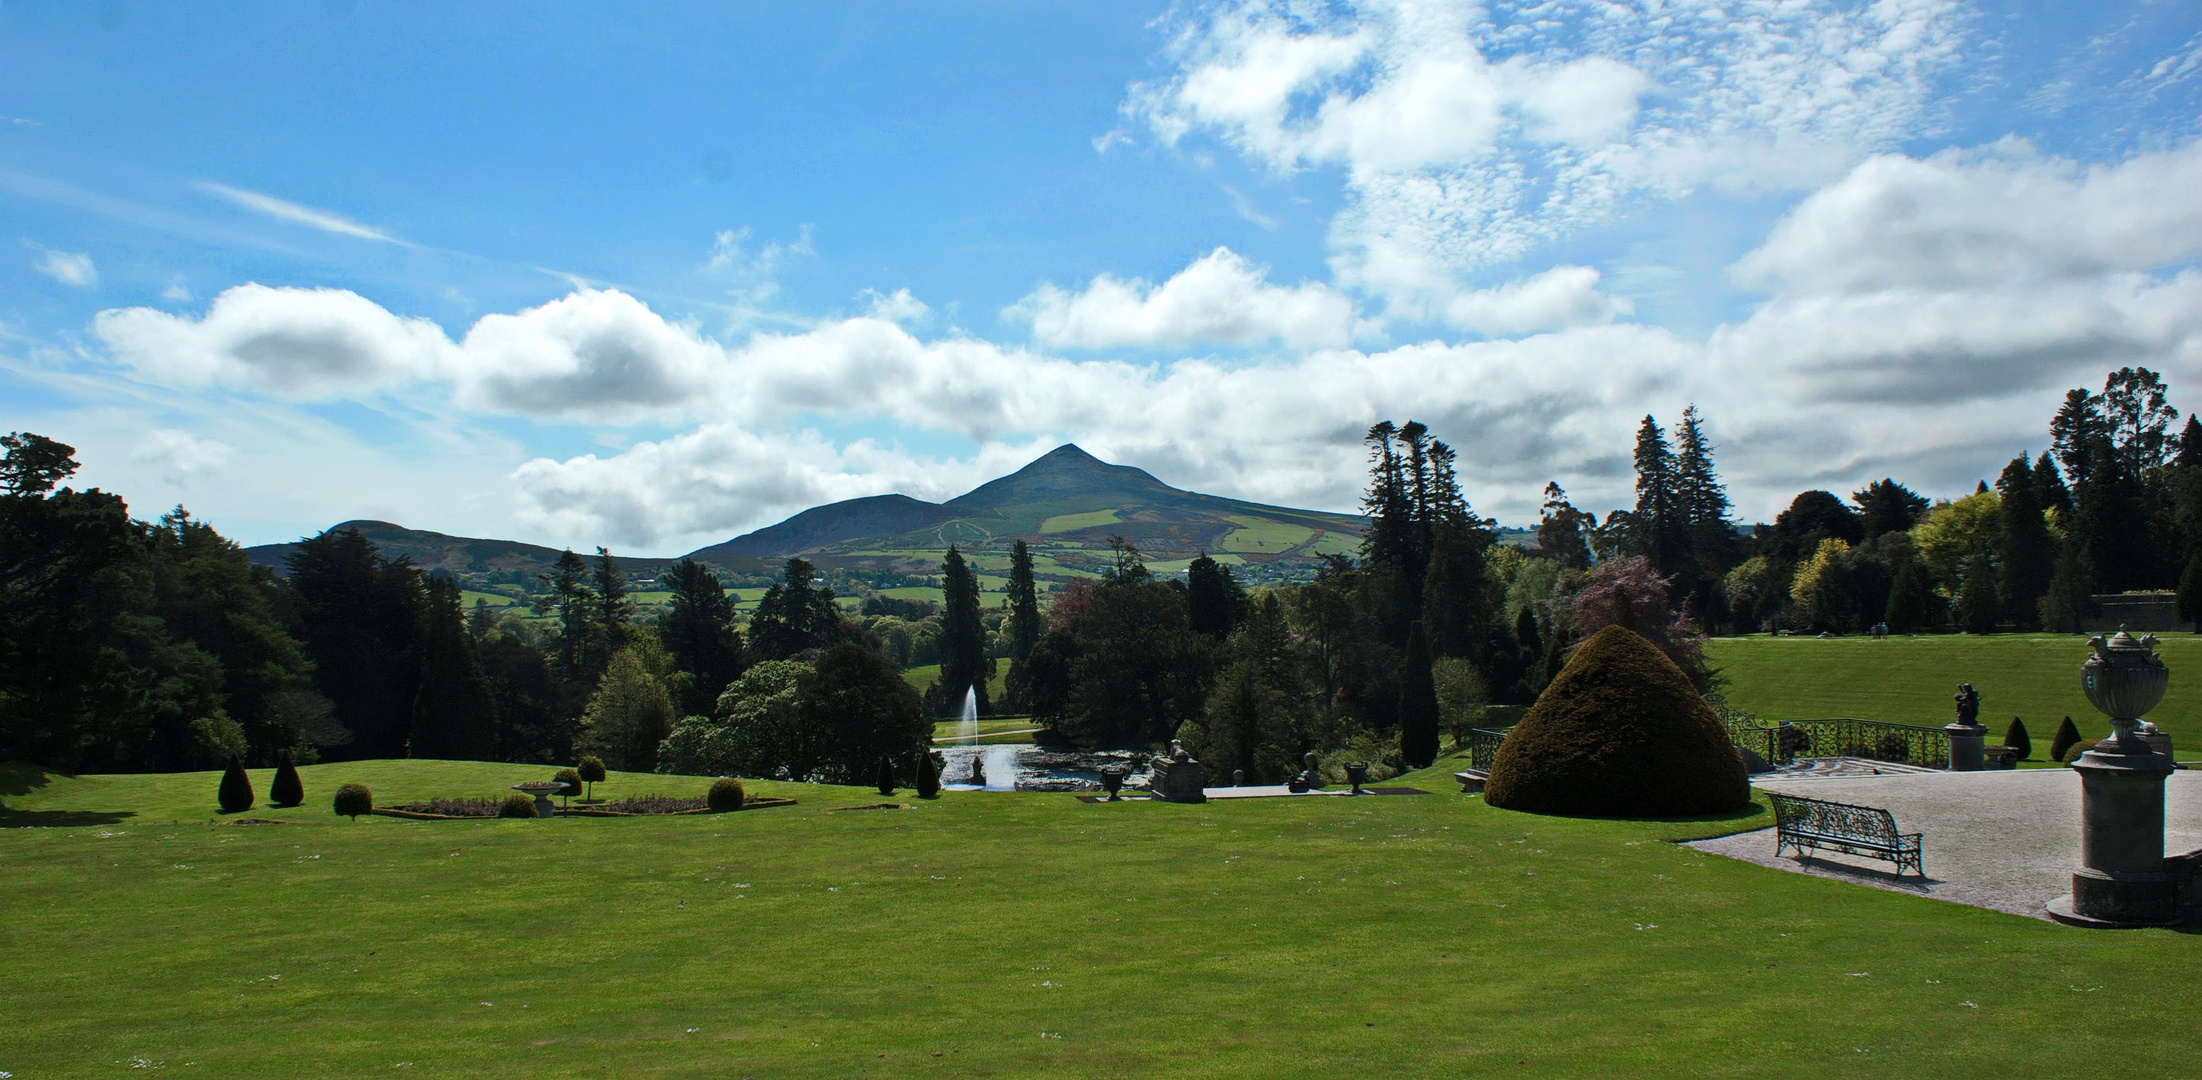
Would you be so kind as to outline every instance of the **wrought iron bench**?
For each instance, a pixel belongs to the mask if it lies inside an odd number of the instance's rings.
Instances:
[[[1808,849],[1828,848],[1851,854],[1875,857],[1895,862],[1898,877],[1907,867],[1924,878],[1921,860],[1921,833],[1898,834],[1892,815],[1886,810],[1767,792],[1777,819],[1777,858],[1785,848],[1793,848],[1801,855]]]

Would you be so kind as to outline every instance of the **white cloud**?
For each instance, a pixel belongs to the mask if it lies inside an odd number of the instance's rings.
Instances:
[[[399,317],[354,292],[331,289],[273,288],[253,283],[224,290],[198,320],[149,308],[109,309],[94,316],[93,331],[117,360],[147,379],[179,386],[222,385],[268,391],[284,397],[313,398],[400,385],[445,374],[453,362],[451,343],[432,320]]]
[[[362,224],[334,212],[301,205],[271,196],[212,182],[201,181],[195,184],[198,189],[269,217],[340,235],[406,246],[413,245],[379,228]]]
[[[2006,142],[1977,155],[1951,151],[1925,159],[1883,154],[1864,162],[1839,181],[1808,196],[1777,225],[1762,245],[1735,264],[1732,277],[1741,285],[1786,293],[1843,293],[1895,288],[1957,288],[2096,277],[2108,273],[2164,267],[2202,254],[2202,142],[2113,164],[2090,167],[2038,155],[2023,143]]]
[[[466,334],[453,361],[460,402],[473,407],[538,416],[617,421],[684,415],[714,397],[713,383],[725,373],[725,351],[690,328],[669,323],[632,296],[613,290],[578,290],[562,298],[517,313],[484,315]]]
[[[860,294],[860,299],[865,300],[866,314],[871,317],[907,325],[918,325],[927,322],[930,317],[930,307],[914,297],[907,288],[900,288],[890,295],[867,289]]]
[[[769,241],[754,251],[747,249],[752,233],[748,227],[717,232],[704,269],[728,282],[728,291],[742,304],[753,307],[771,299],[779,290],[777,277],[783,266],[791,260],[816,255],[811,225],[800,226],[797,238],[791,242]]]
[[[63,284],[78,287],[91,287],[97,285],[98,275],[93,261],[88,253],[72,253],[30,245],[38,248],[40,255],[30,264],[38,272]]]
[[[1496,288],[1459,293],[1444,301],[1443,318],[1449,325],[1491,336],[1516,335],[1533,331],[1609,323],[1617,316],[1633,312],[1633,306],[1627,299],[1609,297],[1598,290],[1600,275],[1596,269],[1583,266],[1561,266]]]
[[[235,448],[219,441],[198,438],[185,432],[169,429],[158,429],[148,433],[139,443],[132,455],[133,462],[152,467],[160,478],[171,485],[182,487],[221,468],[236,454]]]
[[[1241,0],[1183,9],[1170,18],[1172,75],[1130,87],[1123,111],[1166,145],[1205,132],[1281,173],[1318,165],[1343,169],[1348,205],[1331,223],[1336,282],[1415,305],[1453,276],[1517,259],[1536,246],[1613,215],[1633,196],[1678,197],[1704,185],[1743,191],[1804,189],[1824,182],[1869,153],[1916,133],[1935,75],[1955,57],[1965,10],[1956,0],[1883,0],[1860,6],[1778,0],[1628,4],[1565,0],[1518,8],[1445,0],[1397,0],[1320,6]]]
[[[1106,274],[1095,277],[1082,291],[1069,292],[1047,283],[1002,313],[1005,320],[1030,324],[1036,341],[1058,348],[1168,347],[1201,344],[1250,345],[1276,340],[1295,348],[1340,346],[1349,343],[1359,330],[1351,299],[1320,283],[1280,286],[1267,283],[1266,270],[1221,246],[1157,286],[1140,279],[1122,280]]]
[[[162,299],[173,302],[187,302],[195,298],[183,278],[179,276],[171,279],[160,295]]]

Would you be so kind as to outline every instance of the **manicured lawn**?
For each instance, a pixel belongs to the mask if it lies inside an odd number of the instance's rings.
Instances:
[[[947,745],[1024,744],[1034,742],[1030,732],[1037,724],[1030,717],[984,718],[976,722],[980,738],[959,739]],[[958,735],[961,721],[943,721],[935,724],[934,739],[939,740]],[[1008,731],[1015,734],[1000,734]]]
[[[1971,682],[1982,697],[1981,720],[1998,740],[2014,715],[2023,717],[2040,759],[2063,716],[2070,715],[2087,739],[2109,735],[2109,722],[2086,701],[2078,670],[2089,654],[2084,635],[1939,635],[1874,641],[1864,636],[1829,639],[1752,637],[1713,639],[1706,653],[1728,683],[1725,692],[1731,704],[1768,720],[1847,716],[1901,723],[1943,725],[1955,720],[1953,696],[1960,682]],[[2172,736],[2178,758],[2202,758],[2202,636],[2178,634],[2163,637],[2157,651],[2172,672],[2166,700],[2146,717]]]
[[[704,1077],[1027,1076],[2010,1077],[2187,1075],[2202,1044],[2202,1022],[2187,1005],[2202,986],[2202,937],[2168,932],[2097,933],[1731,862],[1666,843],[1765,822],[1600,822],[1494,811],[1430,774],[1405,778],[1435,793],[1421,797],[1090,805],[1066,795],[953,793],[909,810],[831,810],[880,800],[869,790],[757,784],[800,805],[710,817],[482,822],[343,821],[325,812],[335,782],[360,776],[387,798],[486,793],[542,770],[461,763],[389,762],[307,768],[310,804],[274,826],[209,826],[215,775],[5,781],[9,826],[96,814],[97,825],[0,831],[0,942],[10,989],[0,1068],[20,1078],[104,1075],[140,1067],[216,1077]],[[609,792],[698,788],[704,780],[619,776]]]

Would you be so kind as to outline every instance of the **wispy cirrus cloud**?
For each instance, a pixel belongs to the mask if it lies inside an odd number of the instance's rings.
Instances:
[[[275,219],[303,225],[330,233],[408,247],[415,245],[382,229],[357,222],[335,212],[302,205],[272,196],[209,181],[200,181],[192,185],[199,190],[222,198],[242,207]]]

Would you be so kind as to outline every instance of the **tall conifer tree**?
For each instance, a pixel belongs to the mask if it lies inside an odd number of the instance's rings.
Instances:
[[[2040,622],[2039,601],[2047,593],[2053,574],[2057,548],[2035,496],[2035,487],[2027,456],[2022,453],[2007,465],[1998,481],[2001,526],[1996,548],[2000,564],[1997,590],[2006,619],[2024,629],[2037,628]]]
[[[425,594],[425,631],[422,647],[422,673],[413,712],[408,757],[483,761],[495,758],[498,727],[490,688],[482,669],[474,640],[466,631],[457,583],[440,572],[428,579]]]
[[[955,545],[951,545],[942,566],[944,602],[939,639],[942,658],[936,692],[936,709],[960,709],[966,688],[974,689],[980,714],[991,713],[987,684],[991,666],[985,655],[985,629],[981,619],[978,581]]]

